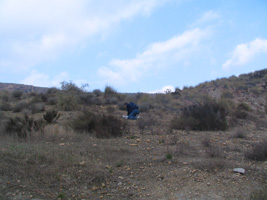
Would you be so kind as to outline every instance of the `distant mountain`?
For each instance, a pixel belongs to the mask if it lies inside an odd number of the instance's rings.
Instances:
[[[38,93],[44,93],[50,88],[42,87],[38,87],[30,85],[19,84],[9,83],[0,83],[0,90],[5,90],[9,92],[13,92],[18,90],[23,92],[25,93],[29,93],[33,92]]]

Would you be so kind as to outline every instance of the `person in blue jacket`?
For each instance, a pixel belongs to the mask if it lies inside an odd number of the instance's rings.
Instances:
[[[125,103],[124,106],[126,107],[128,114],[127,120],[128,119],[136,120],[139,116],[137,116],[139,113],[139,108],[135,103],[131,102],[129,103]]]

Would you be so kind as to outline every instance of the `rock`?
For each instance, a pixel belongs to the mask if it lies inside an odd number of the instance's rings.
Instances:
[[[245,169],[241,168],[235,168],[232,170],[236,173],[245,174]]]

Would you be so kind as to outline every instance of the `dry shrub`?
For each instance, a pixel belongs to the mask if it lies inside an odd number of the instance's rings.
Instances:
[[[44,120],[48,123],[51,123],[56,122],[57,119],[59,119],[60,115],[58,112],[59,111],[53,110],[49,110],[51,111],[47,111],[43,116]]]
[[[201,142],[202,142],[203,146],[206,147],[210,147],[211,145],[211,143],[210,138],[206,137],[204,137]]]
[[[264,142],[260,142],[253,145],[251,150],[246,152],[245,156],[247,159],[259,161],[266,161],[267,159],[267,141],[262,141]]]
[[[31,117],[25,114],[24,117],[12,117],[6,122],[5,127],[5,132],[10,135],[14,135],[14,134],[20,138],[26,138],[32,134],[32,133],[43,130],[44,126],[44,125],[43,121],[39,120],[35,120]]]
[[[143,130],[144,129],[147,127],[148,127],[152,126],[156,124],[156,120],[153,118],[151,117],[147,119],[142,119],[137,121],[137,124],[139,128]]]
[[[212,158],[216,158],[223,157],[223,153],[221,149],[218,145],[219,144],[212,144],[209,146],[208,147],[206,151],[207,155]]]
[[[182,109],[182,115],[179,117],[175,117],[171,122],[170,128],[175,129],[180,129],[184,130],[188,128],[188,127],[192,130],[206,131],[207,130],[211,131],[212,130],[226,130],[227,126],[227,124],[226,117],[228,113],[226,108],[225,107],[214,100],[209,98],[205,98],[203,102],[198,104],[194,105],[187,106]]]
[[[43,103],[35,103],[31,105],[30,105],[29,109],[31,110],[32,114],[43,112],[45,111],[45,107]]]
[[[139,104],[139,105],[140,112],[146,112],[150,110],[152,106],[151,105],[149,102],[143,102]]]
[[[17,103],[13,108],[13,112],[17,113],[27,109],[28,107],[28,103],[24,101]]]
[[[74,130],[82,133],[83,132],[94,134],[95,134],[96,137],[100,138],[121,137],[127,130],[126,124],[121,120],[113,116],[109,115],[105,115],[95,114],[91,112],[87,111],[84,111],[81,115],[77,116],[77,118],[72,121],[71,126]]]
[[[79,107],[78,99],[77,96],[74,95],[70,93],[62,93],[59,97],[57,104],[57,106],[60,110],[67,111],[73,111],[78,109]]]
[[[224,169],[226,167],[226,163],[223,159],[219,159],[217,158],[215,159],[204,159],[200,161],[193,163],[194,166],[199,169],[203,171],[212,172],[216,172],[216,171]]]
[[[245,139],[247,137],[247,133],[244,129],[240,128],[238,129],[237,129],[234,131],[233,136],[235,138]]]
[[[12,94],[15,99],[21,99],[21,98],[23,94],[23,92],[19,90],[17,90],[12,93]]]
[[[176,146],[176,148],[175,153],[174,153],[176,157],[184,155],[189,155],[191,153],[195,153],[195,148],[191,146],[190,145],[190,144],[182,142],[183,143],[178,143]]]
[[[263,188],[257,190],[254,190],[250,195],[250,200],[266,200],[267,198],[267,187]]]
[[[43,133],[36,136],[40,138],[38,139],[43,139],[46,141],[61,141],[63,144],[65,141],[72,140],[78,135],[74,132],[74,131],[65,127],[61,126],[57,124],[50,124],[45,127]]]
[[[3,111],[11,111],[12,109],[12,105],[8,102],[3,102],[0,106],[0,110]]]

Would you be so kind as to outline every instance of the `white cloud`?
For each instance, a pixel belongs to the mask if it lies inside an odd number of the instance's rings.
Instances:
[[[211,34],[209,30],[193,29],[185,32],[181,35],[176,36],[166,41],[153,43],[147,47],[145,51],[140,54],[137,54],[135,58],[127,60],[123,60],[117,59],[110,61],[109,66],[100,68],[98,72],[99,72],[100,76],[104,77],[106,82],[109,84],[115,85],[124,84],[128,82],[137,82],[144,76],[148,73],[150,74],[157,70],[157,69],[165,67],[181,61],[185,62],[193,53],[200,50],[200,43]]]
[[[222,67],[226,70],[231,68],[234,67],[243,66],[253,60],[257,54],[263,53],[267,54],[267,40],[261,39],[256,39],[249,43],[237,45],[232,54],[232,57],[224,63]]]
[[[210,11],[206,12],[197,20],[192,24],[191,23],[191,27],[197,27],[203,25],[204,25],[211,22],[211,21],[220,19],[221,17],[222,16],[218,13],[214,11]]]
[[[165,86],[161,89],[149,92],[150,93],[165,93],[171,91],[169,92],[174,92],[175,91],[175,87],[170,85],[166,85],[168,86]]]
[[[4,55],[0,56],[0,68],[7,67],[7,62],[15,67],[25,69],[29,68],[43,61],[56,58],[65,52],[79,45],[92,36],[96,34],[106,34],[122,21],[130,19],[138,15],[147,15],[151,13],[155,7],[167,1],[168,0],[131,0],[127,1],[119,0],[110,1],[106,0],[44,0],[0,0],[0,43],[5,46],[5,50],[0,49],[0,51],[9,52]]]
[[[38,86],[43,87],[58,87],[60,86],[60,82],[64,81],[69,79],[69,77],[68,73],[64,72],[62,72],[54,77],[52,78],[49,77],[49,75],[42,73],[40,73],[35,70],[33,70],[30,75],[20,82],[23,84]]]

